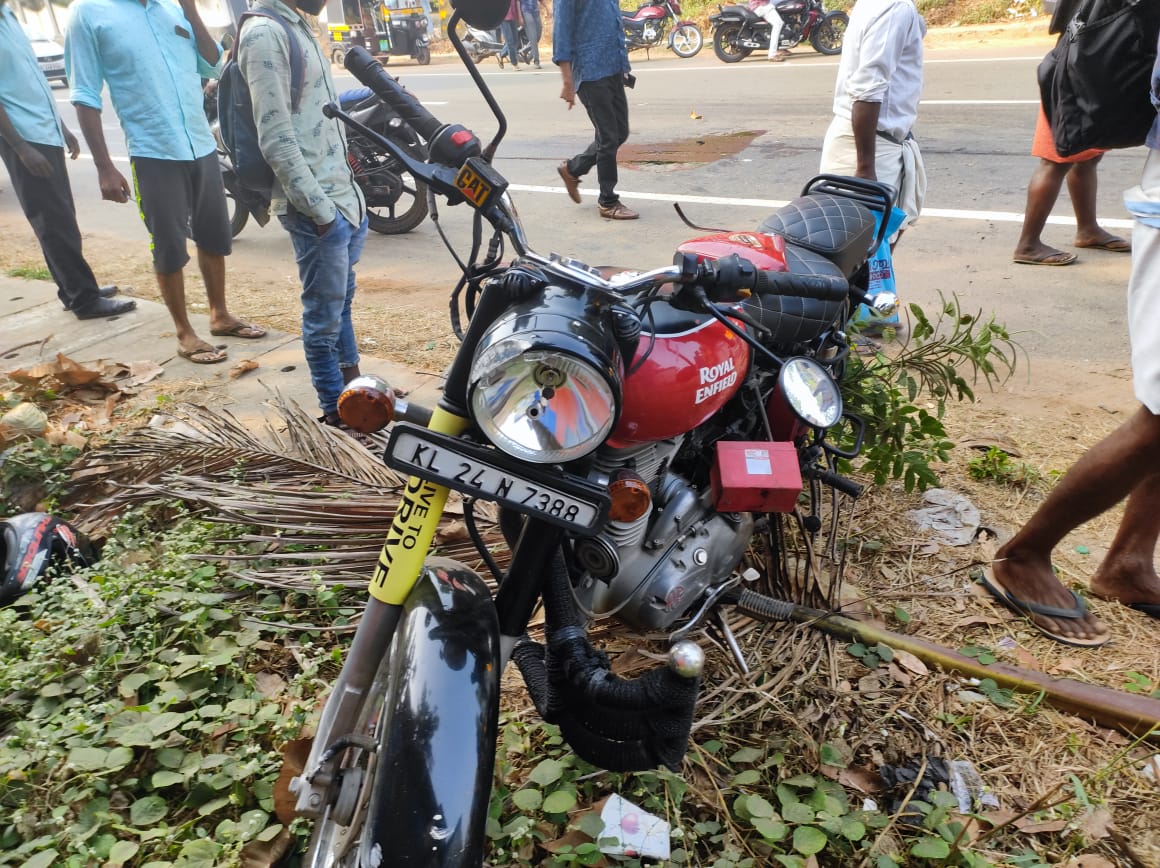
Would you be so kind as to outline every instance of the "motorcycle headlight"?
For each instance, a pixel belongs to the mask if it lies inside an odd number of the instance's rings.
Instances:
[[[537,464],[565,463],[586,456],[603,443],[616,423],[620,397],[619,357],[605,346],[599,329],[577,317],[542,309],[533,313],[526,310],[502,318],[483,336],[472,366],[469,386],[472,417],[488,440],[508,455]]]
[[[843,405],[839,387],[826,369],[816,361],[803,357],[796,357],[785,361],[779,376],[779,385],[782,393],[797,416],[810,425],[821,428],[829,428],[838,422],[842,415]]]

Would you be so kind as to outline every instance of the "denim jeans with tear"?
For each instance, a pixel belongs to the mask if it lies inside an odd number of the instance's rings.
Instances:
[[[365,215],[357,228],[339,212],[329,232],[319,238],[312,219],[299,214],[285,215],[278,218],[291,237],[302,285],[302,336],[306,361],[323,414],[336,414],[338,398],[344,386],[343,369],[358,366],[359,356],[351,318],[351,306],[356,288],[355,266],[359,260],[367,236],[367,220]]]

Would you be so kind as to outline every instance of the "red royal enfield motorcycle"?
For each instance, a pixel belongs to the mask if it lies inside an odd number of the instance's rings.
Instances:
[[[510,661],[518,665],[541,717],[555,723],[578,756],[609,770],[678,767],[687,747],[703,668],[702,628],[713,628],[743,671],[750,666],[723,615],[732,609],[762,621],[789,617],[792,607],[775,595],[816,575],[819,551],[834,553],[840,507],[861,488],[837,472],[836,460],[859,452],[861,423],[844,412],[839,386],[850,345],[843,325],[865,294],[850,284],[881,240],[871,208],[890,209],[889,187],[823,175],[754,232],[715,232],[680,245],[673,264],[640,272],[600,267],[532,249],[502,176],[490,162],[507,122],[455,33],[461,13],[473,26],[494,26],[491,15],[466,15],[474,0],[463,0],[448,26],[452,42],[499,122],[500,133],[485,148],[469,129],[437,120],[360,48],[348,53],[345,67],[411,125],[430,146],[425,163],[332,105],[325,110],[391,151],[435,194],[474,211],[473,245],[453,297],[453,325],[462,338],[436,408],[397,403],[390,387],[369,377],[351,382],[338,408],[349,425],[371,433],[394,419],[384,461],[408,478],[369,587],[370,599],[316,729],[311,755],[291,786],[298,812],[315,820],[306,866],[480,866],[485,858],[485,830],[495,761],[501,675]],[[645,635],[668,636],[668,662],[638,678],[620,678],[588,637],[588,625],[609,617]],[[451,491],[463,496],[464,522],[499,590],[466,564],[431,555],[435,530]],[[497,559],[477,523],[476,502],[494,501],[511,560]],[[542,603],[544,630],[529,626]],[[466,329],[459,329],[459,308],[469,311]]]
[[[692,20],[680,20],[681,8],[679,0],[647,0],[633,13],[622,11],[622,18],[628,50],[646,49],[665,45],[681,58],[690,58],[697,54],[703,46],[703,36],[698,26]]]

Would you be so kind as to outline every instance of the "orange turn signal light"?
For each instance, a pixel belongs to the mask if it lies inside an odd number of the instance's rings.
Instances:
[[[618,522],[632,522],[647,514],[651,507],[651,494],[648,486],[640,475],[633,470],[623,469],[616,472],[608,486],[611,501],[609,511],[609,519]]]
[[[367,434],[379,432],[394,420],[396,399],[394,390],[383,378],[372,375],[361,375],[348,383],[338,399],[338,414],[343,423],[355,430]]]

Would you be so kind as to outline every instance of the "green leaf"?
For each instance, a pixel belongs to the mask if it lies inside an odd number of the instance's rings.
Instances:
[[[761,772],[754,769],[748,769],[739,773],[733,777],[733,784],[737,786],[742,786],[751,785],[761,780]]]
[[[269,817],[265,811],[255,809],[245,812],[238,820],[238,833],[241,840],[248,841],[255,837],[265,827]]]
[[[57,854],[55,851],[43,851],[30,857],[21,864],[19,868],[46,868],[56,860]]]
[[[546,814],[558,814],[565,813],[570,810],[575,806],[577,799],[575,791],[567,789],[563,789],[554,791],[545,798],[543,802],[543,812]]]
[[[142,827],[154,825],[167,815],[168,805],[164,799],[154,794],[135,801],[130,807],[130,820],[134,826]]]
[[[156,737],[167,733],[176,728],[187,719],[190,715],[176,712],[165,712],[155,716],[147,722],[148,728]]]
[[[866,834],[866,827],[862,822],[849,818],[843,818],[841,823],[840,834],[848,840],[856,842],[862,840]]]
[[[806,824],[813,823],[815,819],[815,811],[807,805],[799,802],[784,805],[781,812],[782,818],[787,822],[797,824]]]
[[[787,779],[783,783],[791,787],[806,788],[812,788],[816,786],[817,782],[814,776],[806,774],[802,774]]]
[[[106,762],[108,770],[118,770],[126,766],[133,761],[135,755],[132,749],[128,747],[118,747],[111,749],[108,753]]]
[[[763,755],[763,751],[754,747],[744,747],[733,753],[729,758],[729,762],[738,764],[747,763],[752,763],[761,759]]]
[[[901,624],[906,625],[910,623],[911,619],[911,615],[904,609],[900,607],[894,607],[894,618]]]
[[[751,817],[756,818],[772,818],[775,813],[773,805],[762,796],[754,794],[747,797],[746,807]]]
[[[137,842],[124,840],[120,840],[113,845],[108,856],[108,861],[116,865],[122,864],[130,860],[138,851],[140,846]]]
[[[805,856],[810,856],[823,850],[828,842],[826,835],[817,828],[810,826],[799,826],[793,832],[793,849]]]
[[[848,765],[840,750],[836,747],[828,743],[824,743],[821,747],[819,753],[821,762],[825,765],[844,768]]]
[[[779,820],[761,817],[753,818],[752,824],[753,828],[766,840],[772,842],[777,842],[782,840],[788,835],[789,827],[783,822]]]
[[[590,811],[581,815],[575,826],[582,832],[595,840],[600,838],[605,828],[605,824],[598,813],[594,811]]]
[[[198,809],[198,813],[202,816],[207,816],[226,806],[230,803],[229,797],[222,797],[205,802]]]
[[[168,770],[159,770],[152,775],[150,782],[154,789],[159,789],[170,786],[183,783],[186,777],[180,773]]]
[[[916,857],[937,860],[945,859],[950,853],[949,844],[940,838],[932,837],[924,837],[914,844],[909,852]]]
[[[273,840],[280,835],[284,827],[282,824],[273,824],[265,828],[256,836],[256,840],[263,842],[268,842]]]
[[[173,769],[180,768],[187,754],[183,751],[173,748],[165,748],[158,751],[155,754],[158,764],[166,768]]]
[[[517,791],[512,794],[512,802],[520,811],[529,812],[539,810],[543,802],[543,798],[542,794],[538,789],[530,788],[526,788]]]
[[[564,768],[562,763],[553,759],[545,759],[534,768],[529,776],[530,781],[537,784],[542,788],[551,785],[561,778]]]
[[[81,771],[94,771],[105,767],[109,751],[97,748],[78,747],[70,751],[66,761],[75,768]]]

